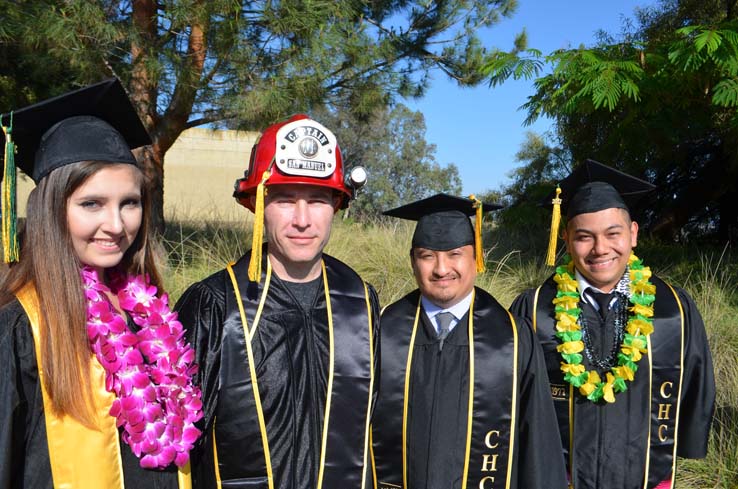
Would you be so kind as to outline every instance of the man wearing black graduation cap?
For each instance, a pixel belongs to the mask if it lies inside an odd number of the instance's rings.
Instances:
[[[477,200],[439,194],[432,197],[389,211],[385,215],[418,221],[410,253],[412,268],[419,288],[386,308],[382,315],[380,396],[376,406],[372,426],[374,464],[379,488],[432,489],[466,488],[497,489],[556,489],[566,487],[563,459],[559,454],[559,441],[541,350],[530,329],[517,321],[488,293],[474,285],[477,272],[483,269],[481,238],[481,213],[500,207],[483,204]],[[469,216],[476,214],[476,228],[472,229]]]
[[[637,243],[638,224],[630,218],[629,205],[655,187],[648,183],[588,159],[561,183],[554,202],[567,217],[564,237],[568,253],[554,275],[538,288],[526,291],[515,300],[510,311],[530,319],[544,350],[571,486],[575,489],[673,489],[676,456],[695,458],[705,457],[715,395],[712,363],[703,322],[695,304],[688,294],[652,275],[650,270],[632,252]],[[558,231],[556,223],[552,228],[552,237]]]

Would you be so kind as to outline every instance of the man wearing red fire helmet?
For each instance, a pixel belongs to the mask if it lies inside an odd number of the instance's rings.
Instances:
[[[329,239],[334,212],[346,206],[365,176],[360,171],[345,179],[343,162],[335,136],[326,127],[302,114],[267,128],[253,147],[248,171],[236,183],[234,197],[255,214],[253,247],[234,264],[189,287],[176,306],[196,353],[204,404],[203,439],[193,456],[193,488],[227,487],[262,488],[368,488],[369,419],[377,390],[378,302],[376,292],[348,266],[322,252]]]

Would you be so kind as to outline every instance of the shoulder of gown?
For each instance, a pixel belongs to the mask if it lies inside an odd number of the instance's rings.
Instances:
[[[18,301],[15,300],[0,308],[0,400],[0,481],[0,489],[23,487],[29,484],[39,487],[51,487],[50,469],[43,416],[43,405],[39,383],[34,341],[28,316]],[[25,467],[29,465],[25,459],[30,456],[34,457],[32,464],[35,468],[32,474],[26,473]]]
[[[533,309],[535,295],[538,288],[530,288],[519,294],[513,301],[508,310],[515,316],[529,320],[532,318],[534,312]]]
[[[227,271],[221,270],[206,278],[189,286],[176,303],[174,308],[185,331],[187,340],[195,352],[195,361],[199,368],[193,381],[201,387],[203,407],[203,418],[195,424],[204,433],[211,429],[217,407],[219,382],[220,360],[223,326],[225,320],[226,290]],[[199,445],[205,442],[207,437],[201,436],[196,445],[193,456],[199,454]]]

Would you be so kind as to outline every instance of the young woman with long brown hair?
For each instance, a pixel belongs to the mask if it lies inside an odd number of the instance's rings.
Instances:
[[[18,164],[38,184],[29,197],[18,262],[10,265],[0,285],[0,488],[184,488],[189,486],[189,450],[200,433],[193,425],[201,416],[200,391],[191,383],[195,369],[192,349],[184,342],[182,327],[168,305],[155,264],[149,222],[149,200],[142,172],[129,149],[149,143],[148,136],[118,81],[112,79],[6,115],[0,119],[8,138],[18,141]],[[5,250],[15,246],[8,236],[3,236]],[[5,163],[13,165],[12,153]]]

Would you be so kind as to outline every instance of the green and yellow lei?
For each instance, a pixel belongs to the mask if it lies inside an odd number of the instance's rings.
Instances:
[[[630,283],[630,312],[625,329],[624,338],[617,357],[618,363],[606,375],[606,380],[602,381],[596,370],[587,371],[582,364],[582,352],[585,348],[578,319],[581,312],[579,307],[580,295],[578,288],[578,283],[574,277],[574,265],[569,255],[564,256],[564,264],[557,267],[554,279],[557,284],[557,294],[554,300],[557,337],[561,343],[557,348],[563,359],[561,367],[565,380],[575,387],[579,388],[580,393],[593,402],[603,399],[609,403],[615,402],[615,394],[627,390],[626,380],[632,381],[637,370],[637,363],[647,351],[648,337],[653,331],[653,303],[655,299],[655,286],[649,281],[651,270],[643,265],[640,260],[633,254],[629,257]]]

